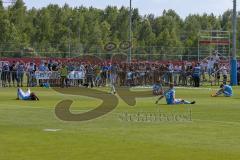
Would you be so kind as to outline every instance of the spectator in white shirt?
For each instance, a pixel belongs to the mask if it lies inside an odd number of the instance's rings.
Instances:
[[[207,61],[207,69],[209,77],[209,80],[211,80],[211,76],[213,72],[214,64],[215,62],[213,58],[211,58],[211,59]]]
[[[227,80],[227,73],[228,75],[227,70],[227,68],[224,63],[220,69],[222,73],[223,77],[223,84],[226,84]]]

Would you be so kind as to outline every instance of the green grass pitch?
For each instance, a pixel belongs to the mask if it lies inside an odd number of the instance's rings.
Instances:
[[[238,160],[240,156],[240,93],[239,88],[234,88],[234,96],[230,98],[213,98],[209,96],[214,92],[207,89],[192,90],[190,89],[177,89],[176,93],[178,97],[188,100],[196,100],[198,104],[192,105],[187,105],[169,106],[165,105],[165,100],[160,101],[160,105],[153,104],[157,97],[137,99],[137,103],[135,107],[130,107],[121,100],[117,108],[112,112],[100,118],[85,122],[65,122],[58,119],[54,112],[54,108],[57,103],[63,99],[67,98],[75,100],[71,108],[74,113],[83,112],[92,109],[102,101],[86,97],[66,95],[63,95],[50,89],[38,88],[31,88],[35,92],[40,96],[40,102],[33,102],[19,101],[15,100],[16,96],[16,88],[0,88],[0,160],[74,160],[78,159],[85,160],[134,160],[194,160]],[[159,111],[170,114],[173,113],[180,114],[188,112],[191,108],[191,113],[192,121],[153,121],[141,122],[121,120],[120,116],[124,113],[151,112],[155,112]],[[61,129],[53,132],[44,129]]]

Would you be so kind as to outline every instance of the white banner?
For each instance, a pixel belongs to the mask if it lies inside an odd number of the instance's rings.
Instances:
[[[68,79],[84,79],[85,77],[85,73],[82,71],[73,71],[68,74]]]
[[[60,76],[59,72],[54,71],[56,72],[50,71],[36,71],[35,74],[36,79],[59,79],[60,77]]]
[[[36,71],[35,74],[36,79],[60,79],[60,73],[56,71]],[[85,77],[85,73],[82,71],[73,71],[69,73],[67,77],[69,79],[84,79]]]

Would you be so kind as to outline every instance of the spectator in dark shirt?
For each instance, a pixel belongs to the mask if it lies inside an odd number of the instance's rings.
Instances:
[[[17,80],[17,86],[20,87],[20,84],[22,88],[23,86],[23,79],[25,68],[24,64],[25,63],[21,62],[17,65],[17,78],[18,82]]]
[[[15,82],[17,82],[17,68],[16,63],[14,60],[12,64],[10,67],[11,76],[13,85],[15,88]]]
[[[8,63],[5,63],[2,68],[2,73],[1,77],[2,81],[2,85],[3,87],[7,87],[7,83],[8,83],[10,87],[10,67]]]
[[[86,79],[87,77],[86,81],[87,79],[86,83],[86,87],[88,87],[90,85],[92,89],[93,85],[93,78],[94,74],[93,76],[94,72],[93,68],[90,63],[89,65],[88,63],[86,70]]]
[[[238,85],[240,85],[240,65],[237,70],[237,75],[238,81]]]

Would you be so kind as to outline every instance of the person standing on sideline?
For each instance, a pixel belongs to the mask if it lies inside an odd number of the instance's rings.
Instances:
[[[17,69],[15,61],[13,61],[12,65],[10,67],[11,76],[13,85],[15,88],[15,82],[17,82]]]
[[[88,64],[86,70],[86,81],[87,79],[86,87],[90,86],[89,85],[89,83],[92,89],[93,87],[93,81],[94,71],[92,66],[90,65],[92,64]]]
[[[31,62],[27,67],[26,73],[27,77],[27,87],[32,87],[33,85],[33,79],[35,70],[34,63]]]
[[[9,63],[5,63],[2,68],[2,76],[1,74],[2,78],[1,76],[2,81],[2,85],[3,87],[7,87],[7,82],[9,84],[9,88],[11,86],[10,81],[10,68]]]
[[[238,65],[237,72],[237,77],[238,85],[240,85],[240,65]]]
[[[116,63],[114,62],[110,67],[110,82],[111,92],[112,94],[116,94],[116,89],[115,89],[117,78],[118,71],[118,67]]]
[[[18,79],[17,83],[17,87],[20,87],[20,84],[22,88],[23,86],[23,79],[25,68],[24,63],[22,62],[20,62],[17,67],[17,81]]]
[[[201,72],[201,68],[199,63],[197,63],[197,64],[193,69],[192,77],[194,82],[194,87],[199,87],[200,85],[200,80]]]
[[[224,63],[220,69],[222,73],[223,77],[223,84],[226,85],[227,84],[227,80],[228,72],[226,67]]]
[[[61,84],[61,86],[63,89],[66,85],[67,88],[67,82],[68,70],[66,66],[64,65],[66,64],[62,64],[61,68],[60,69]]]
[[[210,82],[211,81],[212,73],[213,73],[214,65],[215,62],[213,58],[211,56],[210,60],[207,61],[207,69],[209,77]]]

